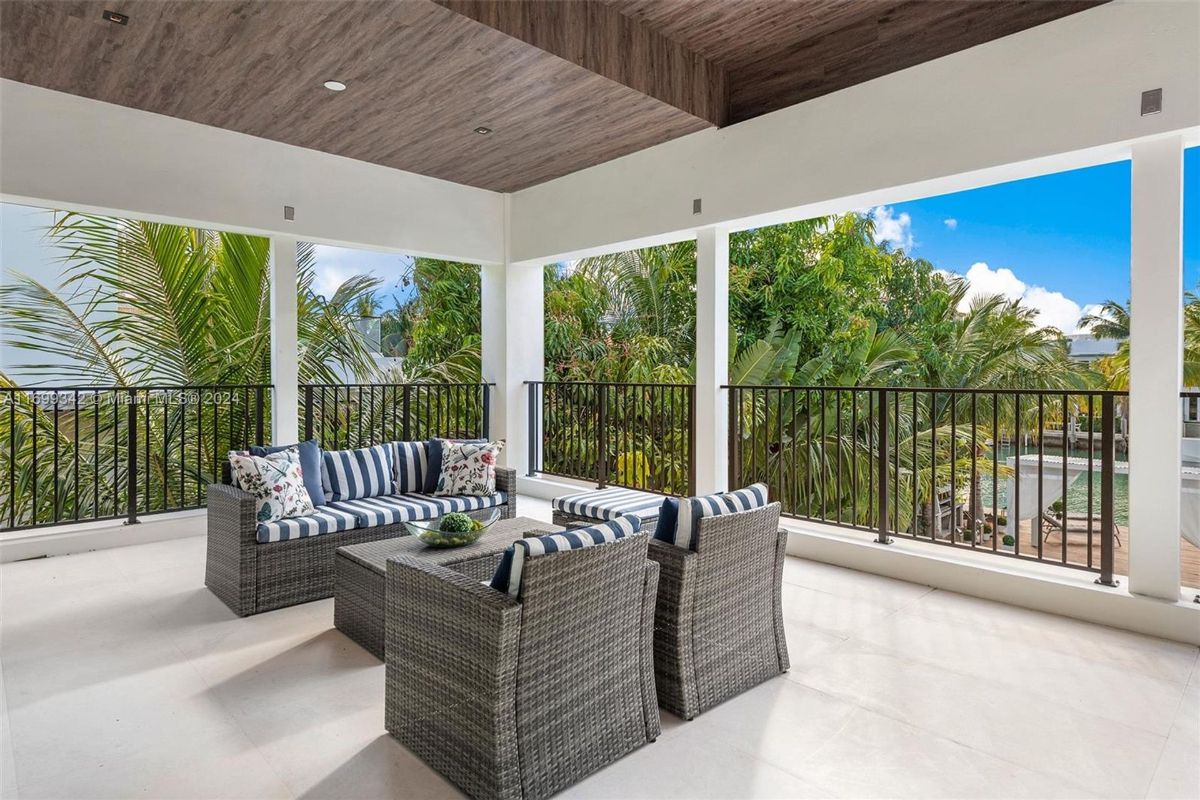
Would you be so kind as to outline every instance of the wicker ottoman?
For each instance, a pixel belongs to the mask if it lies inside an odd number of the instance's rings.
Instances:
[[[416,557],[454,570],[481,582],[490,579],[505,548],[528,531],[548,528],[545,522],[523,517],[499,520],[473,544],[456,548],[430,548],[414,536],[409,536],[341,547],[337,550],[335,559],[334,618],[335,627],[382,661],[384,657],[384,604],[387,560],[397,556]]]
[[[621,515],[637,516],[641,519],[643,531],[654,532],[664,495],[616,487],[602,488],[557,497],[552,500],[553,520],[555,524],[570,528],[593,525]]]

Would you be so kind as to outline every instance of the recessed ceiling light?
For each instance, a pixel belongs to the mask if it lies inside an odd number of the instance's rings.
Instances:
[[[484,126],[480,126],[475,128],[473,132],[477,134],[483,135],[487,135],[493,132],[491,128]]]
[[[347,88],[345,83],[335,80],[326,80],[323,85],[326,89],[337,92],[343,91]]]

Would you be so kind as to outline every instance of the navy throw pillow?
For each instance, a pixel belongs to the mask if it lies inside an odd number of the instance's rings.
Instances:
[[[264,456],[287,450],[292,447],[297,447],[299,451],[299,458],[303,475],[303,483],[315,507],[327,504],[322,483],[321,449],[314,439],[297,444],[271,447],[255,446],[250,448],[250,454],[256,456]]]

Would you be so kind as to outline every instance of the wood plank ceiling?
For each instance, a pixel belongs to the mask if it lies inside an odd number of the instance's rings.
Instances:
[[[3,0],[0,4],[0,76],[10,79],[488,189],[514,191],[708,127],[740,121],[1097,5],[1099,0],[906,0],[334,0]],[[105,8],[129,15],[127,26],[102,20]],[[321,86],[328,79],[341,80],[350,88],[337,94]]]

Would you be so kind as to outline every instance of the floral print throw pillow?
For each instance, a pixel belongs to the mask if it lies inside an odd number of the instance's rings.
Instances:
[[[492,442],[484,444],[470,443],[456,443],[446,440],[439,440],[442,447],[442,467],[434,494],[438,496],[489,496],[495,493],[495,467],[497,458],[503,447],[503,442]]]
[[[304,485],[298,447],[294,447],[266,456],[253,456],[241,451],[230,451],[229,458],[235,483],[256,498],[256,521],[260,523],[295,517],[311,515],[315,510],[310,496]]]

